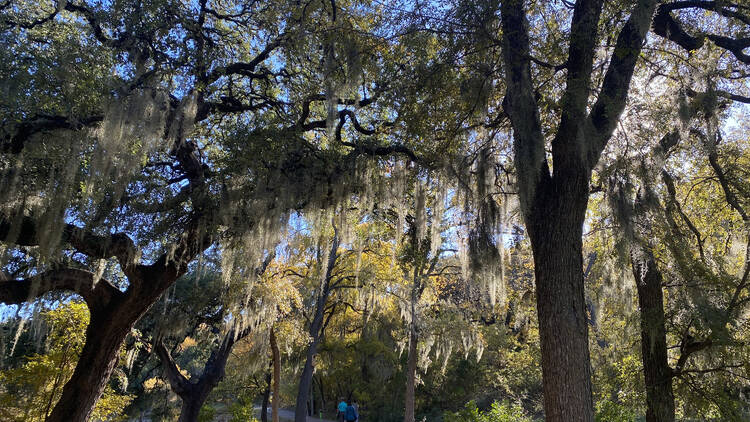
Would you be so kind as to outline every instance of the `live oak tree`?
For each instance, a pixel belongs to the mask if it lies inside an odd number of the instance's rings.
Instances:
[[[680,362],[684,366],[690,356],[707,348],[705,340],[694,340],[695,333],[685,336],[699,325],[692,316],[679,315],[678,309],[692,309],[700,314],[712,308],[704,303],[721,303],[723,294],[743,296],[744,285],[740,282],[724,284],[725,292],[719,294],[720,289],[696,302],[689,293],[691,282],[683,280],[683,275],[668,268],[693,267],[707,285],[722,278],[717,273],[727,274],[733,272],[720,264],[729,251],[711,252],[708,240],[723,231],[719,226],[696,228],[675,198],[669,199],[676,183],[670,174],[692,167],[682,178],[695,198],[710,190],[719,193],[707,183],[689,182],[701,178],[702,169],[711,168],[704,151],[711,151],[715,165],[719,156],[743,155],[735,147],[723,148],[724,154],[719,154],[716,145],[707,144],[707,132],[721,140],[731,117],[738,109],[733,103],[747,101],[742,97],[717,90],[716,85],[730,86],[736,70],[721,59],[727,54],[718,47],[694,53],[689,64],[678,57],[654,57],[641,64],[639,83],[630,100],[630,108],[621,120],[614,147],[620,152],[614,160],[605,160],[598,175],[598,182],[609,187],[609,215],[614,223],[615,236],[619,239],[619,262],[627,261],[634,278],[640,312],[641,357],[645,384],[646,420],[675,420],[675,406],[673,379],[678,386],[685,375],[671,367]],[[682,242],[677,246],[676,239],[684,238],[677,227],[669,228],[669,219],[677,223],[689,222],[686,227],[698,243]],[[711,318],[728,323],[727,316],[735,310],[726,314],[719,311]],[[643,96],[650,91],[661,92],[660,100]],[[729,218],[721,220],[720,225],[733,226]],[[679,342],[680,353],[669,352],[675,349],[674,342]],[[713,207],[703,202],[704,213]],[[719,167],[723,178],[730,174]],[[688,320],[687,327],[677,327]],[[690,250],[700,252],[694,257]],[[663,245],[671,245],[666,251]]]
[[[56,289],[77,292],[89,306],[91,317],[78,363],[48,421],[82,421],[88,418],[116,363],[118,350],[135,323],[207,247],[222,239],[240,238],[249,231],[273,232],[290,210],[328,206],[359,187],[355,176],[362,156],[401,154],[405,149],[373,137],[371,143],[348,143],[349,132],[372,136],[376,131],[359,123],[356,117],[378,101],[377,57],[382,53],[371,39],[349,30],[357,12],[344,14],[339,4],[281,2],[271,5],[199,1],[190,5],[171,1],[137,2],[119,1],[104,5],[65,1],[39,5],[9,2],[1,4],[4,50],[2,125],[3,214],[0,223],[0,238],[16,253],[27,254],[36,265],[0,284],[0,300],[8,305],[30,301]],[[101,268],[107,264],[119,275],[118,280],[101,279]],[[336,21],[341,25],[322,28],[319,23]]]
[[[642,220],[641,227],[650,228],[660,223],[666,227],[650,229],[661,234],[666,251],[642,246],[633,253],[633,269],[641,302],[644,369],[648,402],[647,419],[656,421],[674,420],[676,412],[671,385],[688,388],[698,395],[710,396],[724,418],[739,418],[741,411],[722,396],[735,392],[704,391],[696,376],[707,378],[718,372],[723,377],[742,377],[744,365],[741,351],[744,335],[741,326],[748,299],[747,225],[745,199],[737,195],[745,189],[735,174],[742,169],[744,158],[739,158],[729,171],[717,158],[718,143],[704,146],[711,152],[696,163],[696,173],[684,176],[679,185],[671,173],[678,170],[664,169],[660,178],[664,185],[660,189],[663,193],[656,198],[641,198],[633,214]],[[707,140],[700,130],[692,127],[694,134],[684,141],[702,144]],[[670,286],[670,306],[665,307],[662,300],[663,283]],[[693,181],[707,176],[712,181],[697,188]],[[700,400],[695,403],[684,403],[682,412],[691,412]],[[691,192],[682,200],[678,197],[692,181]],[[666,269],[656,258],[669,259],[672,270]],[[667,333],[678,344],[668,347]],[[654,195],[647,184],[642,196]],[[671,359],[667,359],[669,348],[677,348]],[[741,157],[747,153],[740,147],[735,153]],[[705,220],[706,215],[712,215],[715,225]],[[666,324],[665,309],[670,313],[670,324]],[[660,201],[656,209],[649,199]],[[641,208],[651,208],[651,217]],[[723,207],[730,212],[719,212]]]

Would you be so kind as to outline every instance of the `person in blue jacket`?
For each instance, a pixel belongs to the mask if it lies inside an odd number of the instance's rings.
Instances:
[[[337,421],[344,422],[345,420],[345,414],[348,406],[347,405],[343,398],[339,398],[340,401],[337,407]]]
[[[345,414],[345,418],[346,422],[356,422],[359,418],[359,416],[357,410],[353,405],[349,404],[346,408]]]

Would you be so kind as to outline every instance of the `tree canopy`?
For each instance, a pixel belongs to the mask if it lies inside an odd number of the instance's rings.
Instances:
[[[750,418],[750,149],[745,127],[750,101],[750,5],[744,1],[568,0],[327,1],[141,0],[0,1],[0,358],[0,407],[10,418],[55,421],[115,420],[144,416],[193,422],[226,415],[246,421],[258,401],[278,420],[278,407],[293,406],[296,420],[334,410],[341,398],[360,403],[363,417],[378,420],[622,420],[673,421],[679,418]]]

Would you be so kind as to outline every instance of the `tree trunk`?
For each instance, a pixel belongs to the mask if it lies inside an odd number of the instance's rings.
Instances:
[[[295,410],[295,422],[306,422],[307,418],[307,407],[310,388],[312,381],[314,368],[313,363],[314,357],[317,352],[317,348],[319,339],[315,338],[310,344],[308,348],[305,364],[300,379],[300,383],[297,396]]]
[[[194,403],[188,400],[183,400],[179,417],[178,422],[192,422],[198,420],[199,413],[203,403]]]
[[[134,325],[148,310],[168,287],[187,271],[187,265],[196,255],[209,246],[210,242],[206,238],[198,240],[198,228],[193,227],[188,230],[172,253],[163,255],[151,265],[132,265],[129,252],[122,253],[128,257],[117,256],[130,284],[127,292],[122,292],[106,280],[101,280],[89,290],[84,289],[82,294],[90,311],[90,321],[86,330],[86,340],[73,375],[63,388],[61,397],[46,420],[48,422],[86,422],[100,397],[118,361],[120,348]],[[169,255],[180,259],[168,259]]]
[[[272,418],[272,422],[279,422],[280,379],[280,351],[276,340],[274,327],[271,327],[270,338],[270,345],[272,353],[273,365],[273,383]]]
[[[405,407],[404,422],[415,422],[415,387],[416,377],[417,355],[417,334],[412,315],[412,322],[410,325],[409,346],[407,360],[406,386],[404,403],[405,401]]]
[[[313,376],[314,364],[314,357],[317,352],[318,345],[322,337],[325,326],[324,318],[326,305],[330,292],[331,275],[337,259],[337,252],[339,243],[338,232],[334,225],[334,233],[326,265],[324,283],[316,300],[315,313],[310,326],[309,332],[311,339],[308,349],[304,368],[300,380],[295,408],[295,422],[306,422],[307,418],[307,405]]]
[[[262,422],[268,422],[268,407],[271,390],[271,386],[272,374],[270,370],[266,376],[267,385],[263,395],[261,407],[261,411],[260,418]]]
[[[641,335],[641,347],[647,404],[646,422],[673,422],[675,418],[675,406],[672,385],[672,371],[668,359],[662,285],[662,275],[657,266],[652,252],[639,246],[632,246],[631,251],[631,263],[637,289],[640,311]]]
[[[196,388],[194,393],[188,396],[182,397],[182,404],[181,411],[178,422],[197,422],[200,410],[208,397],[211,390]]]
[[[86,340],[74,372],[72,376],[64,386],[61,397],[46,420],[48,422],[83,422],[87,421],[97,401],[101,395],[118,361],[120,347],[141,313],[129,320],[123,314],[122,319],[112,318],[105,314],[91,312],[90,322],[86,331]]]
[[[315,409],[316,409],[315,405],[314,384],[314,373],[310,384],[309,409],[309,415],[312,416],[315,414]]]
[[[224,377],[227,360],[235,343],[249,334],[252,330],[248,327],[241,331],[237,332],[233,330],[225,335],[219,347],[212,351],[197,382],[192,382],[180,372],[174,360],[162,342],[157,342],[154,347],[162,363],[165,377],[172,390],[181,398],[183,402],[179,422],[197,422],[198,412],[212,391]]]
[[[195,384],[188,384],[188,389],[181,391],[180,396],[182,400],[181,411],[178,422],[197,422],[200,410],[206,401],[215,384],[211,385],[206,383],[199,383]]]
[[[554,182],[542,192],[538,192],[535,210],[527,219],[535,265],[536,291],[542,361],[543,387],[546,420],[552,422],[580,421],[585,422],[593,421],[593,407],[584,285],[582,250],[582,228],[588,197],[588,176]]]
[[[314,318],[310,328],[310,334],[312,339],[308,347],[305,363],[300,380],[295,408],[295,422],[306,422],[308,413],[308,399],[313,378],[314,364],[314,359],[318,345],[322,337],[322,333],[324,308],[326,303],[329,291],[327,285],[318,299]]]

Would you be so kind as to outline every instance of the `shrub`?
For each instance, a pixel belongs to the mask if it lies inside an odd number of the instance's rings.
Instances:
[[[444,422],[532,422],[531,418],[525,415],[520,405],[511,403],[506,401],[501,404],[496,402],[486,411],[480,411],[474,401],[470,401],[463,409],[457,412],[446,412],[444,415]]]

